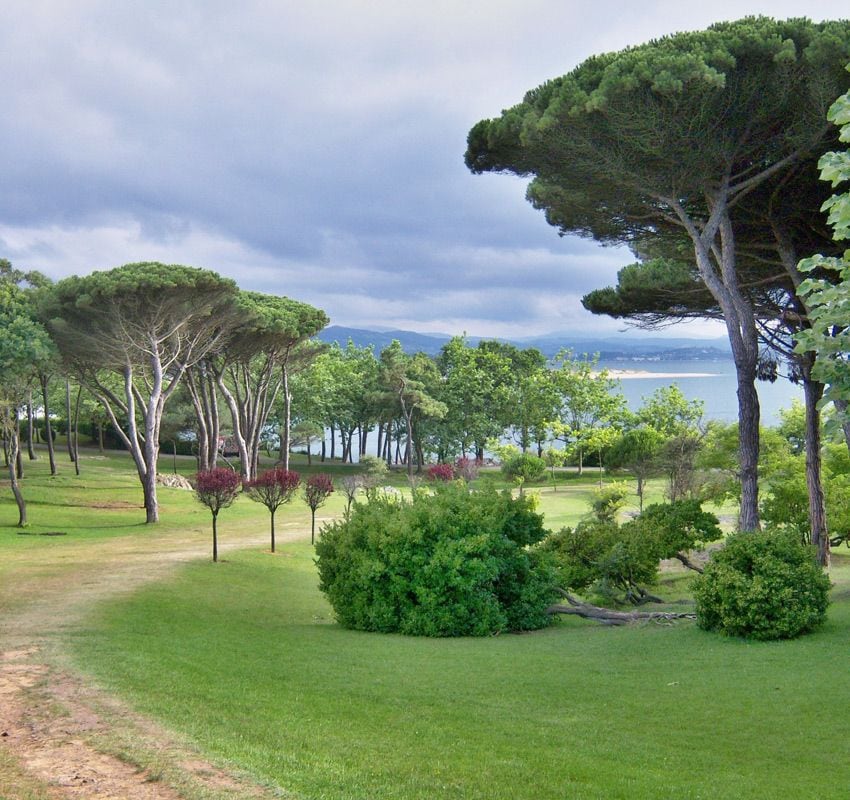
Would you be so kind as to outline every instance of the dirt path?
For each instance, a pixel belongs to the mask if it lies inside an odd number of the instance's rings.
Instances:
[[[244,776],[234,775],[206,761],[186,742],[133,713],[115,699],[90,686],[72,671],[62,647],[63,636],[98,602],[130,592],[151,581],[160,580],[190,560],[209,556],[207,540],[195,531],[164,535],[148,531],[140,535],[72,545],[62,551],[62,569],[51,569],[51,551],[45,550],[45,563],[30,562],[15,570],[2,588],[4,596],[15,598],[12,612],[0,620],[0,800],[62,800],[66,798],[95,798],[106,800],[222,800],[282,798],[281,792],[261,787]],[[224,559],[228,550],[266,545],[267,535],[247,534],[221,548]],[[279,533],[279,542],[305,538],[302,527],[287,526]]]

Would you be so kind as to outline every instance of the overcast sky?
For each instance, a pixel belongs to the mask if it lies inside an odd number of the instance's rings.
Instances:
[[[612,282],[630,253],[558,234],[524,200],[525,182],[511,176],[469,174],[462,161],[469,127],[520,101],[525,91],[568,71],[588,56],[750,14],[821,19],[848,15],[844,1],[625,2],[558,0],[299,2],[120,2],[112,0],[0,2],[0,254],[22,269],[40,269],[55,279],[145,259],[207,267],[236,279],[242,288],[291,296],[326,309],[335,324],[505,336],[578,329],[589,333],[622,329],[623,324],[590,315],[579,306],[582,293]],[[675,335],[702,335],[706,326],[672,328]]]

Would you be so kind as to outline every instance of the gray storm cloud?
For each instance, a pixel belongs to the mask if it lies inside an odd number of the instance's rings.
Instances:
[[[392,325],[471,333],[540,332],[577,325],[614,329],[621,324],[589,317],[579,306],[580,294],[611,281],[630,254],[570,238],[561,239],[524,200],[524,182],[504,176],[471,176],[462,163],[466,133],[473,123],[519,101],[524,91],[564,72],[591,54],[635,44],[666,33],[754,13],[799,16],[796,2],[720,2],[698,9],[665,2],[632,7],[616,2],[314,3],[207,2],[123,4],[91,0],[3,5],[0,9],[0,101],[4,117],[0,129],[0,256],[56,277],[148,258],[204,266],[236,278],[244,288],[289,294],[323,307],[337,324]],[[814,18],[842,15],[836,2],[813,2],[804,11]]]

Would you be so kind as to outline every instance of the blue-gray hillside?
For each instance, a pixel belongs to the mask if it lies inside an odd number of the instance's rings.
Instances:
[[[578,355],[598,353],[603,361],[707,361],[726,360],[730,357],[728,341],[724,338],[711,339],[645,337],[630,331],[617,336],[594,338],[571,332],[564,332],[517,339],[499,339],[523,348],[536,347],[550,359],[563,349],[569,349]],[[400,330],[378,331],[332,325],[322,331],[317,338],[328,343],[338,342],[344,345],[349,339],[358,347],[373,346],[377,353],[395,339],[399,340],[406,352],[423,352],[435,356],[451,337],[445,334],[429,334]],[[476,345],[484,337],[468,336],[469,344]]]

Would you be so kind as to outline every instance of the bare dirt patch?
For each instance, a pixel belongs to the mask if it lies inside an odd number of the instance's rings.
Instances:
[[[163,578],[180,565],[206,554],[207,541],[173,534],[167,536],[127,537],[98,543],[96,556],[90,547],[82,546],[71,554],[68,568],[37,581],[39,588],[24,605],[14,605],[0,628],[0,758],[0,796],[3,800],[91,798],[102,800],[223,800],[279,798],[285,796],[208,761],[187,741],[140,716],[75,673],[61,648],[64,635],[98,602],[132,591],[150,581]],[[23,570],[9,576],[25,593],[34,577]],[[265,543],[265,534],[242,537],[232,548]],[[303,538],[302,531],[289,531],[286,538]]]

